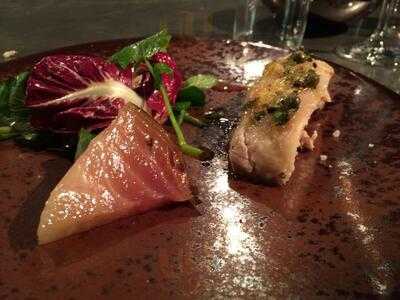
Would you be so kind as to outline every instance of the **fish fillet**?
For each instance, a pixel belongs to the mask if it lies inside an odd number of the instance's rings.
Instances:
[[[333,68],[323,61],[310,58],[304,59],[294,59],[293,54],[273,62],[267,65],[261,78],[249,90],[247,103],[239,123],[234,131],[230,142],[229,153],[230,166],[234,173],[247,176],[258,181],[282,185],[288,181],[295,168],[295,160],[298,148],[303,145],[309,148],[313,148],[313,141],[316,137],[316,133],[311,137],[304,131],[313,112],[324,107],[325,103],[331,101],[328,89],[329,82],[334,73]],[[294,101],[293,110],[286,107]]]
[[[127,104],[111,124],[92,141],[86,150],[73,165],[51,193],[42,213],[37,233],[39,244],[45,244],[65,237],[130,215],[141,213],[171,202],[187,201],[192,197],[182,155],[165,130],[145,113],[133,105]]]

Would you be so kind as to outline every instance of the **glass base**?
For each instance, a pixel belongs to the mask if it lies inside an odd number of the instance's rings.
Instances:
[[[371,35],[369,39],[363,42],[357,44],[340,46],[336,48],[336,53],[341,57],[352,60],[368,64],[374,66],[383,66],[391,68],[398,68],[400,60],[399,53],[396,53],[395,48],[388,47],[384,42],[384,33],[376,33]]]

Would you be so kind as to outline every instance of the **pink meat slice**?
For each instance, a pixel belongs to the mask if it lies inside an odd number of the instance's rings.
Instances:
[[[92,141],[86,150],[73,165],[51,193],[42,213],[37,233],[39,244],[45,244],[94,227],[99,226],[120,218],[144,212],[172,202],[180,202],[189,200],[192,196],[182,154],[164,129],[147,114],[133,105],[128,104],[120,112],[118,116],[111,124]]]

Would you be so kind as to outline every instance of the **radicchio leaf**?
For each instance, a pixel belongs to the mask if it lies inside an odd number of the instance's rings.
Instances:
[[[166,52],[159,52],[154,54],[151,60],[153,64],[160,63],[167,65],[172,71],[172,74],[165,73],[161,75],[162,81],[165,87],[168,94],[169,99],[172,105],[176,102],[177,95],[182,85],[182,75],[180,71],[177,67],[175,60]],[[167,111],[161,94],[159,90],[154,90],[154,91],[147,100],[147,105],[152,111],[154,117],[157,121],[161,123],[165,122],[168,117]]]
[[[115,65],[99,57],[78,55],[55,55],[43,58],[40,62],[35,65],[27,83],[27,94],[25,105],[32,109],[33,114],[31,124],[36,127],[50,129],[56,131],[75,132],[82,128],[104,128],[116,117],[120,108],[127,102],[131,102],[140,107],[145,108],[145,102],[132,89],[134,75],[130,67],[122,71]]]

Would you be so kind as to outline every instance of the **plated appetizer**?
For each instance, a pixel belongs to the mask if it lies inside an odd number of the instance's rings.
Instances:
[[[203,106],[205,102],[204,90],[212,87],[218,82],[214,76],[201,74],[184,79],[173,57],[166,51],[171,37],[164,31],[128,46],[108,58],[80,55],[53,55],[42,58],[32,69],[0,84],[0,139],[12,138],[30,145],[39,145],[62,150],[73,149],[75,162],[51,193],[42,212],[37,232],[39,244],[45,244],[126,216],[142,213],[165,204],[190,200],[192,196],[188,176],[185,169],[183,154],[199,158],[204,150],[186,142],[180,125],[185,121],[197,126],[204,123],[189,114],[190,106]],[[297,52],[267,65],[261,79],[250,89],[242,118],[233,132],[229,150],[229,159],[234,172],[260,178],[265,182],[287,183],[294,169],[294,163],[298,148],[302,146],[312,148],[312,139],[305,129],[312,113],[331,100],[327,88],[334,71],[328,64],[310,57],[302,52]],[[175,132],[177,144],[162,126],[168,119]]]
[[[334,73],[333,68],[323,61],[314,59],[302,52],[295,52],[288,56],[270,63],[266,66],[262,76],[249,91],[243,114],[239,123],[232,135],[229,150],[229,158],[232,169],[236,173],[269,183],[285,184],[289,179],[295,168],[295,158],[300,147],[313,148],[313,140],[316,136],[305,131],[306,127],[313,112],[324,107],[325,103],[331,101],[328,89],[329,82]]]
[[[74,148],[75,163],[52,192],[42,212],[37,233],[39,244],[48,243],[75,233],[87,230],[125,216],[144,212],[167,203],[186,201],[192,198],[182,154],[199,157],[203,150],[187,143],[180,126],[185,121],[198,125],[202,123],[188,113],[190,106],[202,106],[205,102],[204,91],[217,83],[215,76],[199,74],[185,80],[172,56],[168,54],[167,49],[171,37],[165,30],[122,49],[109,58],[79,55],[55,55],[44,57],[32,69],[0,84],[0,139],[12,138],[31,145],[39,144],[62,150]],[[175,132],[178,145],[174,143],[161,125],[169,120]]]

